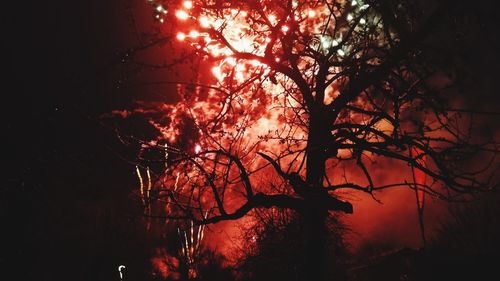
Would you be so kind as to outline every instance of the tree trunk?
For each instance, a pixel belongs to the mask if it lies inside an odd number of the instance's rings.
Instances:
[[[305,230],[305,245],[306,271],[303,280],[314,281],[324,281],[332,278],[327,277],[325,272],[326,266],[327,241],[326,237],[327,233],[325,224],[328,213],[327,209],[314,197],[305,198],[306,204],[306,209],[303,214]],[[308,138],[306,173],[306,182],[310,188],[318,189],[323,188],[323,179],[325,172],[325,164],[326,160],[325,151],[325,144],[328,140],[329,134],[328,130],[325,126],[325,121],[320,118],[321,114],[312,113],[310,119]]]
[[[306,258],[305,264],[306,268],[303,280],[314,281],[323,281],[331,279],[326,275],[326,260],[328,247],[327,246],[327,234],[325,222],[328,212],[314,206],[314,202],[310,202],[309,206],[303,215],[305,230],[305,260]]]
[[[307,153],[306,174],[306,180],[308,185],[313,188],[323,188],[323,177],[325,173],[325,167],[326,155],[325,144],[330,136],[328,129],[325,125],[325,120],[321,120],[321,114],[312,112],[311,114],[308,135]]]

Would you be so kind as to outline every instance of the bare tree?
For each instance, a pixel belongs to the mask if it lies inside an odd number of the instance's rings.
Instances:
[[[258,209],[250,214],[252,219],[250,223],[241,223],[241,237],[242,242],[237,244],[232,252],[238,254],[236,270],[241,280],[303,280],[308,278],[306,268],[307,261],[303,254],[306,250],[307,246],[304,229],[305,225],[300,215],[288,209],[270,208],[272,209]],[[327,234],[322,246],[325,250],[324,260],[329,265],[325,270],[325,274],[330,275],[337,280],[346,280],[350,258],[348,244],[345,240],[345,235],[349,229],[339,220],[340,216],[331,214],[325,222],[325,226]]]
[[[176,86],[180,99],[174,104],[144,105],[137,111],[146,115],[161,134],[157,139],[143,141],[141,159],[152,167],[156,161],[155,186],[145,201],[163,202],[164,206],[156,216],[168,219],[185,219],[201,225],[239,219],[255,209],[272,207],[292,210],[302,216],[306,231],[308,280],[325,280],[323,263],[326,219],[330,212],[353,213],[353,205],[341,197],[344,189],[370,194],[376,201],[375,192],[390,188],[405,187],[446,200],[460,200],[469,195],[494,189],[497,148],[494,139],[474,137],[472,111],[457,109],[449,93],[454,81],[426,56],[425,42],[456,5],[451,1],[354,1],[266,0],[226,1],[222,0],[164,1],[150,0],[156,12],[155,17],[169,31],[129,53],[132,62],[141,50],[162,43],[176,44],[183,54],[169,62],[158,64],[134,61],[141,67],[173,68],[184,77],[157,83]],[[375,175],[383,175],[376,163],[390,160],[395,170],[412,168],[414,173],[403,173],[401,180],[389,182]],[[183,69],[187,62],[193,69]]]

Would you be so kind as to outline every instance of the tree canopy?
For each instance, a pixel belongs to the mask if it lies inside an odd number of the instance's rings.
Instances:
[[[157,20],[175,26],[163,41],[178,40],[187,54],[178,61],[188,61],[198,74],[187,78],[163,82],[176,85],[179,96],[178,102],[141,110],[162,135],[143,144],[143,149],[154,151],[149,161],[164,162],[161,192],[173,206],[167,216],[192,219],[198,223],[214,223],[222,220],[240,218],[253,208],[274,206],[299,210],[304,207],[303,202],[311,199],[331,210],[352,212],[351,204],[337,199],[336,191],[350,189],[368,193],[392,187],[405,186],[445,199],[454,199],[462,194],[491,190],[495,185],[487,175],[495,166],[496,145],[493,139],[478,138],[473,135],[472,111],[468,112],[456,107],[448,90],[454,82],[453,74],[435,64],[426,49],[426,41],[453,8],[448,1],[398,3],[390,1],[151,1],[154,6]],[[414,175],[397,182],[386,182],[375,178],[377,161],[394,160],[394,165],[412,166]]]

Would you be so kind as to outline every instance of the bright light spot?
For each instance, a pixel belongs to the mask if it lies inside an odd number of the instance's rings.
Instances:
[[[351,6],[356,6],[357,5],[357,1],[355,0],[354,0],[351,2]]]
[[[308,17],[315,17],[316,15],[316,11],[313,10],[309,10],[308,13]]]
[[[123,280],[123,274],[122,270],[126,268],[126,266],[122,265],[121,264],[118,268],[119,273],[120,277],[120,280]]]
[[[177,34],[176,38],[181,41],[185,40],[186,36],[184,33],[181,32]]]
[[[237,80],[241,82],[244,80],[244,76],[242,72],[237,72],[236,75],[235,74]]]
[[[210,27],[210,22],[208,18],[204,16],[203,16],[201,17],[200,17],[199,21],[202,27],[206,28]]]
[[[276,57],[278,58],[275,58],[276,63],[277,62],[280,62],[280,58]]]
[[[212,68],[212,72],[214,75],[218,80],[218,81],[222,81],[224,77],[223,77],[220,67],[216,66]]]
[[[325,48],[329,48],[332,44],[333,46],[333,42],[330,42],[329,38],[325,36],[322,36],[320,39],[322,47]]]
[[[254,60],[250,61],[251,65],[257,67],[255,66],[259,66],[261,63],[257,60]]]
[[[212,46],[208,46],[211,48],[209,48],[211,51],[212,56],[217,57],[219,56],[221,52],[218,48],[213,48]]]
[[[158,5],[156,9],[158,12],[161,12],[165,9],[161,6],[163,5]]]
[[[237,63],[235,58],[234,57],[230,57],[226,59],[226,62],[232,66],[236,66]]]
[[[283,26],[282,26],[281,30],[285,33],[289,31],[289,27],[285,25]]]
[[[362,10],[364,10],[368,8],[369,6],[369,4],[364,4],[366,5],[363,5],[359,8]]]
[[[353,19],[353,16],[350,14],[347,15],[347,20],[350,21],[354,20]]]
[[[332,46],[334,46],[334,47],[339,45],[339,42],[336,40],[332,40]]]
[[[366,22],[367,21],[363,18],[361,18],[359,22],[361,24],[365,24]]]
[[[330,43],[326,40],[322,41],[322,44],[323,48],[329,48],[330,47]]]
[[[240,13],[242,17],[245,17],[249,14],[245,11],[241,11]]]
[[[237,64],[239,65],[236,65],[236,71],[241,72],[245,71],[245,66],[241,64]]]
[[[343,56],[345,55],[345,53],[342,49],[338,49],[340,50],[337,50],[338,55]]]
[[[292,2],[292,7],[295,8],[298,6],[298,3],[295,1]]]
[[[270,22],[273,24],[277,23],[276,22],[276,16],[272,15],[271,15],[268,17]]]
[[[183,10],[178,10],[176,13],[176,17],[182,20],[184,20],[188,19],[189,15]]]
[[[186,9],[190,9],[194,6],[193,5],[192,1],[184,1],[183,5]]]
[[[191,32],[190,30],[189,36],[192,37],[198,37],[200,35],[198,31],[194,30],[192,30]]]
[[[198,143],[195,147],[195,153],[197,153],[197,154],[201,152],[201,147]]]

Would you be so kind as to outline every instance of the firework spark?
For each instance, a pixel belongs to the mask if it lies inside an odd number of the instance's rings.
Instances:
[[[179,253],[183,262],[187,268],[189,277],[194,278],[198,275],[197,268],[202,247],[202,242],[205,229],[205,225],[195,226],[193,222],[191,221],[188,229],[186,230],[177,229],[178,234],[181,248]]]
[[[139,188],[140,196],[144,207],[146,204],[144,194],[144,184],[142,176],[140,171],[139,166],[136,165],[136,174],[138,178],[139,184]]]

